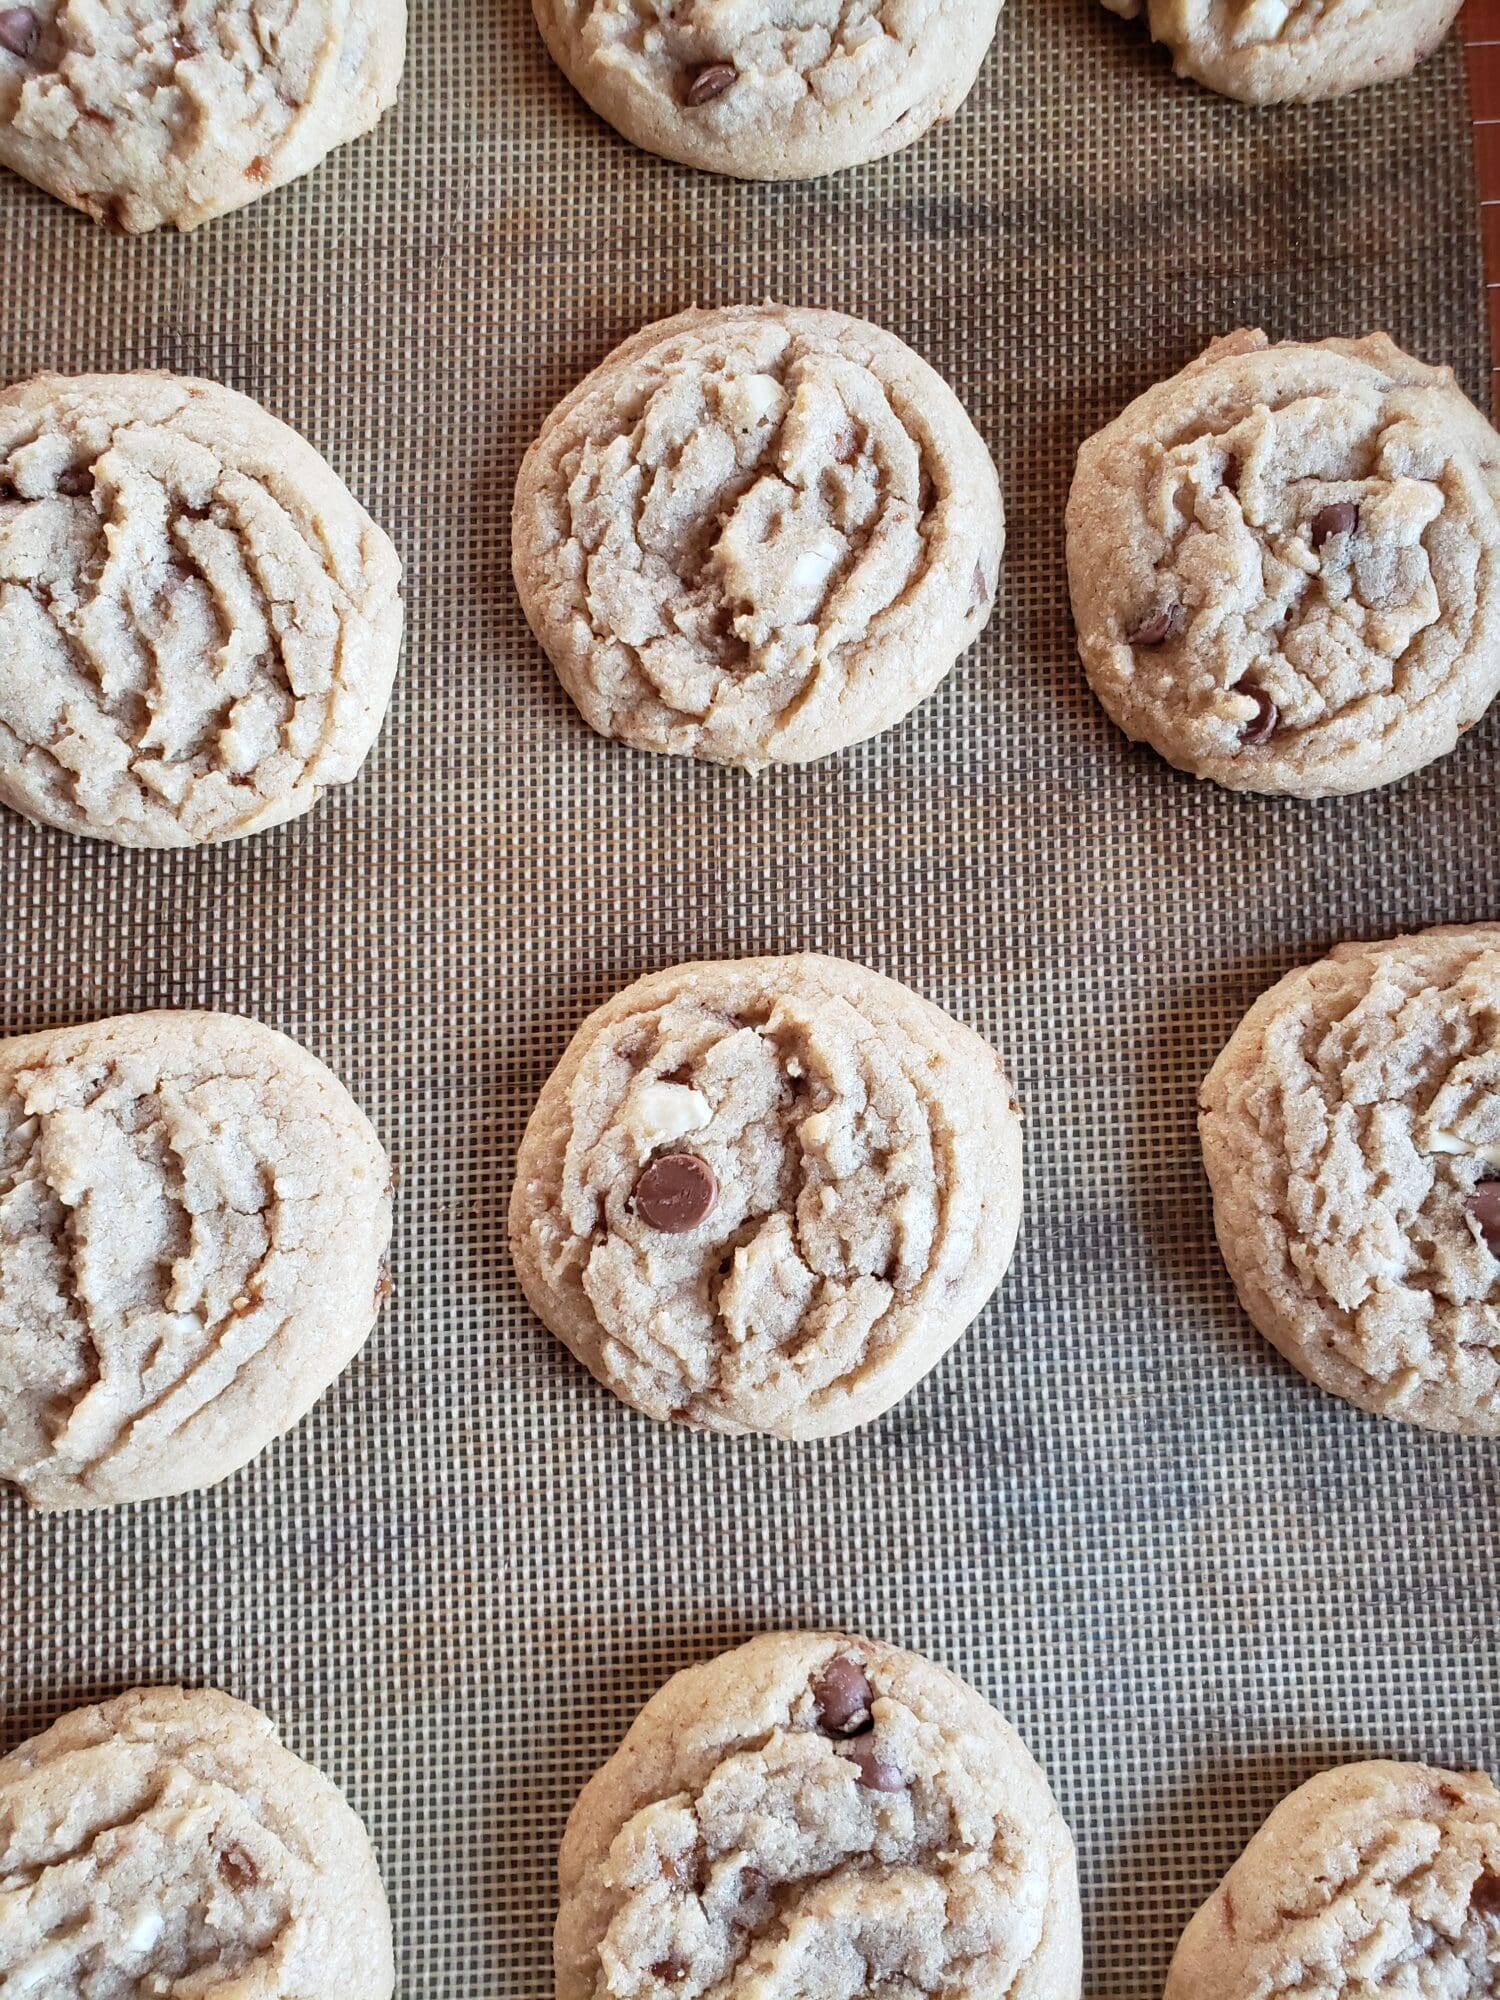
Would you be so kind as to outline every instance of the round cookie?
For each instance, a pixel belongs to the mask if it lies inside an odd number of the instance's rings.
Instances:
[[[1220,1246],[1242,1301],[1257,1326],[1311,1381],[1361,1407],[1438,1430],[1500,1435],[1500,982],[1500,924],[1435,929],[1387,942],[1347,944],[1281,980],[1252,1006],[1203,1083],[1200,1127]]]
[[[34,0],[32,5],[0,7],[0,162],[114,230],[138,234],[168,223],[186,231],[306,173],[335,148],[371,129],[395,99],[404,59],[406,0],[140,0]]]
[[[1143,0],[1104,0],[1114,11],[1133,17],[1145,11],[1152,36],[1171,50],[1176,71],[1232,98],[1254,104],[1330,99],[1370,84],[1404,76],[1437,49],[1459,13],[1462,0]]]
[[[149,373],[68,378],[42,375],[0,393],[0,714],[0,800],[41,823],[134,847],[184,847],[246,835],[305,813],[328,787],[352,780],[378,733],[390,695],[401,641],[400,564],[390,543],[308,443],[244,396],[209,382]]]
[[[391,1229],[391,1169],[371,1127],[334,1074],[297,1044],[259,1023],[226,1014],[158,1011],[0,1040],[0,1479],[13,1480],[38,1508],[91,1507],[182,1492],[226,1477],[299,1420],[365,1342],[389,1287],[384,1260]]]
[[[532,0],[548,51],[589,105],[635,145],[675,161],[749,180],[809,179],[904,149],[957,110],[970,91],[996,32],[1002,0],[723,0]]]
[[[542,1092],[521,1145],[509,1222],[514,1261],[533,1309],[600,1381],[644,1414],[724,1432],[756,1431],[797,1440],[843,1432],[884,1412],[937,1363],[998,1285],[1013,1252],[1021,1208],[1021,1122],[999,1058],[976,1034],[895,982],[837,959],[803,955],[686,965],[643,977],[586,1019]]]
[[[1171,1965],[1163,2000],[1261,2000],[1268,1995],[1317,1995],[1319,2000],[1376,2000],[1376,1996],[1444,1996],[1444,2000],[1476,2000],[1493,1993],[1500,1950],[1500,1794],[1487,1776],[1406,1763],[1375,1761],[1352,1764],[1317,1775],[1278,1806],[1186,1929]]]
[[[555,2000],[795,2000],[856,2000],[865,1994],[941,1994],[947,2000],[1076,2000],[1081,1990],[1081,1926],[1073,1844],[1044,1777],[1008,1723],[957,1676],[914,1653],[839,1633],[774,1633],[676,1675],[646,1705],[619,1748],[578,1797],[559,1853],[560,1907],[554,1940]]]
[[[1446,753],[1485,710],[1500,684],[1500,439],[1443,368],[1429,367],[1400,352],[1387,337],[1271,345],[1260,331],[1224,337],[1174,378],[1149,390],[1081,448],[1067,512],[1068,565],[1080,651],[1093,689],[1116,724],[1181,768],[1234,789],[1310,797],[1361,791],[1399,779]]]
[[[391,1925],[374,1853],[363,1825],[330,1781],[282,1746],[267,1716],[219,1692],[142,1688],[71,1713],[0,1761],[0,1990],[33,2000],[113,2000],[150,1994],[242,1996],[246,2000],[388,2000],[394,1989]]]
[[[568,691],[594,730],[635,746],[748,767],[804,762],[862,740],[896,723],[932,691],[988,622],[1005,534],[999,486],[988,452],[947,384],[892,334],[834,312],[764,306],[688,313],[646,329],[619,348],[552,412],[521,468],[512,523],[514,578],[529,621]]]

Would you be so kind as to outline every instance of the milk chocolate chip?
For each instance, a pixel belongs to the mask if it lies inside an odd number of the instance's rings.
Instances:
[[[866,1788],[887,1793],[906,1790],[906,1780],[896,1768],[880,1759],[875,1750],[873,1736],[864,1736],[852,1740],[841,1748],[841,1753],[853,1761],[857,1769],[859,1783]]]
[[[218,1859],[218,1870],[222,1878],[234,1889],[240,1890],[255,1886],[260,1879],[258,1869],[253,1859],[241,1845],[236,1842],[228,1845],[220,1852]]]
[[[727,92],[738,79],[737,69],[730,62],[705,65],[696,72],[686,91],[685,101],[689,107],[697,108],[716,100]]]
[[[1500,1259],[1500,1180],[1486,1180],[1475,1186],[1467,1201],[1467,1211],[1477,1225],[1492,1255]]]
[[[1268,694],[1256,685],[1247,681],[1239,684],[1238,692],[1256,702],[1257,714],[1243,725],[1241,739],[1243,745],[1252,746],[1264,743],[1275,733],[1280,721],[1279,710]]]
[[[716,1177],[708,1163],[696,1155],[685,1153],[666,1154],[651,1162],[635,1184],[636,1210],[653,1229],[669,1234],[684,1233],[698,1227],[714,1209],[718,1195]]]
[[[1178,603],[1163,608],[1150,616],[1133,632],[1127,635],[1126,643],[1132,646],[1153,647],[1163,644],[1179,632],[1185,622],[1183,608]]]
[[[867,1675],[857,1663],[845,1657],[837,1657],[831,1661],[813,1690],[820,1727],[832,1735],[851,1736],[862,1732],[872,1726],[872,1690]]]
[[[35,52],[39,37],[39,21],[33,10],[27,7],[0,9],[0,47],[19,57],[29,57]]]
[[[1310,525],[1310,540],[1314,549],[1320,548],[1332,537],[1354,533],[1359,524],[1360,512],[1358,505],[1352,502],[1340,502],[1325,506],[1315,514]]]
[[[1500,1877],[1487,1873],[1482,1873],[1477,1880],[1471,1893],[1471,1907],[1483,1915],[1500,1916]]]

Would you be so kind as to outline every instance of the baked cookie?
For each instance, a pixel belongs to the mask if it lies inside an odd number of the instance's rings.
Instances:
[[[676,161],[749,180],[785,180],[818,176],[898,151],[953,114],[969,93],[995,34],[1002,0],[532,0],[536,18],[553,59],[590,106],[635,145]]]
[[[955,396],[933,371],[893,335],[833,312],[765,306],[685,313],[627,340],[552,413],[521,468],[513,519],[514,576],[528,619],[572,698],[595,730],[636,746],[748,767],[804,762],[866,738],[897,722],[934,689],[990,617],[1005,534],[995,467]]]
[[[1439,1430],[1491,1435],[1500,1433],[1500,924],[1435,929],[1387,942],[1345,944],[1326,959],[1290,973],[1255,1003],[1212,1068],[1203,1087],[1200,1126],[1220,1246],[1245,1308],[1260,1329],[1310,1380],[1364,1408]]]
[[[1170,48],[1177,73],[1230,97],[1254,104],[1325,99],[1408,73],[1439,47],[1460,10],[1461,0],[1143,0],[1103,0],[1112,10],[1133,19],[1144,11],[1153,37]]]
[[[383,1264],[391,1227],[391,1170],[374,1132],[335,1075],[298,1045],[260,1023],[225,1014],[157,1011],[0,1040],[0,1478],[15,1481],[38,1508],[90,1507],[181,1492],[223,1479],[300,1419],[364,1343],[390,1285]]]
[[[1411,360],[1385,337],[1271,345],[1262,332],[1239,332],[1216,342],[1175,378],[1148,391],[1081,449],[1067,512],[1068,566],[1081,655],[1095,691],[1116,724],[1181,768],[1231,788],[1308,797],[1363,791],[1401,778],[1449,751],[1500,688],[1500,437],[1459,390],[1450,371]]]
[[[893,981],[837,959],[802,955],[682,966],[643,977],[585,1020],[542,1093],[521,1145],[510,1211],[511,1247],[529,1302],[597,1379],[644,1414],[723,1432],[757,1431],[795,1440],[841,1433],[886,1411],[937,1363],[997,1286],[1013,1254],[1021,1207],[1020,1117],[998,1057],[976,1034]]]
[[[404,59],[406,0],[79,0],[35,0],[28,6],[0,8],[0,162],[114,230],[137,234],[168,223],[186,231],[312,170],[333,149],[371,129],[395,99]]]
[[[400,566],[392,546],[315,450],[246,397],[212,383],[151,373],[70,378],[42,375],[0,393],[0,772],[0,800],[44,824],[130,846],[182,847],[242,836],[307,812],[327,787],[352,780],[378,733],[390,694],[401,641]]]
[[[1074,1847],[1045,1779],[1008,1723],[957,1676],[914,1653],[838,1633],[773,1633],[676,1675],[648,1702],[617,1751],[587,1785],[572,1811],[559,1857],[560,1907],[554,1942],[555,2000],[794,2000],[855,2000],[864,1995],[942,1994],[945,2000],[1073,2000],[1081,1991],[1081,1930]]]
[[[386,2000],[395,1990],[391,1927],[374,1851],[360,1821],[330,1781],[282,1746],[268,1717],[221,1692],[142,1688],[70,1714],[0,1761],[0,1991],[34,2000],[127,2000],[127,1996],[242,1996],[242,2000]]]
[[[1352,1764],[1317,1775],[1278,1806],[1184,1933],[1169,1973],[1163,2000],[1261,2000],[1268,1995],[1316,1995],[1318,2000],[1377,2000],[1377,1996],[1431,1996],[1431,2000],[1478,2000],[1495,1992],[1500,1950],[1500,1794],[1486,1775],[1379,1760]]]

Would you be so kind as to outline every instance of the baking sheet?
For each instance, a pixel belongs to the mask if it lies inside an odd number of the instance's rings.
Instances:
[[[393,1905],[404,1996],[545,1996],[555,1847],[569,1802],[651,1691],[677,1666],[778,1624],[843,1623],[930,1651],[1001,1704],[1047,1768],[1081,1846],[1090,2000],[1155,1997],[1178,1930],[1276,1798],[1325,1762],[1379,1751],[1499,1768],[1495,1446],[1420,1435],[1342,1408],[1301,1381],[1244,1322],[1214,1251],[1192,1117],[1196,1084],[1246,1003],[1279,972],[1345,936],[1497,914],[1497,713],[1440,766],[1365,799],[1307,804],[1217,794],[1125,744],[1094,707],[1071,649],[1060,520],[1076,443],[1136,392],[1238,322],[1305,336],[1378,327],[1486,389],[1481,263],[1461,53],[1454,45],[1409,82],[1314,110],[1254,114],[1172,82],[1163,59],[1092,0],[1011,0],[979,88],[954,123],[898,158],[812,185],[758,188],[696,175],[636,153],[589,115],[545,59],[525,0],[430,0],[415,7],[403,100],[381,130],[296,186],[190,236],[116,242],[12,177],[0,177],[0,374],[144,365],[210,373],[257,397],[317,443],[396,539],[408,566],[409,643],[391,720],[362,780],[296,825],[220,851],[152,857],[73,841],[0,814],[0,1032],[156,1005],[235,1008],[295,1033],[347,1078],[400,1164],[395,1299],[362,1356],[295,1433],[213,1493],[86,1517],[31,1518],[14,1494],[0,1499],[0,1738],[7,1748],[74,1703],[138,1681],[211,1682],[260,1704],[347,1793],[375,1835]],[[531,1319],[503,1247],[511,1162],[531,1102],[582,1013],[639,971],[694,956],[802,948],[863,959],[952,1009],[1006,1049],[1028,1117],[1028,1203],[1018,1259],[1000,1300],[916,1393],[870,1430],[802,1449],[665,1431],[619,1407]],[[1001,463],[1011,525],[1000,607],[986,637],[919,713],[869,747],[761,780],[622,750],[584,729],[528,635],[508,578],[507,510],[521,452],[555,398],[637,325],[687,305],[769,297],[863,313],[908,339],[952,381]]]

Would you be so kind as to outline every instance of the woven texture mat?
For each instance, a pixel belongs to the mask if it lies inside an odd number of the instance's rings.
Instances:
[[[298,185],[189,237],[115,242],[11,177],[0,177],[0,373],[153,365],[214,375],[260,399],[319,445],[395,538],[408,566],[409,639],[391,720],[362,780],[290,829],[189,857],[116,852],[0,817],[0,1032],[157,1005],[239,1009],[299,1036],[348,1080],[400,1164],[394,1301],[359,1360],[293,1434],[213,1493],[93,1516],[41,1519],[0,1498],[0,1716],[7,1748],[72,1704],[138,1681],[212,1682],[261,1705],[347,1793],[375,1835],[394,1909],[403,1995],[539,2000],[549,1992],[554,1853],[571,1798],[669,1671],[767,1627],[838,1622],[929,1651],[1010,1714],[1049,1773],[1081,1848],[1091,2000],[1155,1997],[1178,1930],[1279,1795],[1328,1761],[1381,1752],[1500,1767],[1495,1450],[1374,1421],[1308,1387],[1247,1326],[1215,1253],[1194,1125],[1195,1086],[1246,1004],[1277,974],[1343,937],[1497,914],[1500,708],[1445,763],[1378,795],[1314,805],[1224,795],[1129,747],[1092,704],[1071,646],[1060,520],[1078,440],[1221,329],[1258,321],[1282,336],[1389,329],[1479,391],[1487,378],[1477,224],[1458,48],[1408,82],[1313,111],[1256,115],[1172,82],[1163,60],[1093,0],[1011,0],[979,87],[954,123],[896,159],[810,186],[747,188],[639,155],[592,118],[546,61],[524,0],[432,0],[415,8],[403,101],[379,132]],[[638,1419],[585,1377],[525,1309],[503,1241],[512,1158],[531,1103],[582,1014],[638,972],[691,957],[804,948],[865,960],[950,1008],[1005,1049],[1028,1115],[1028,1211],[1003,1296],[918,1391],[870,1430],[805,1448],[694,1437]],[[771,297],[861,313],[905,337],[950,379],[1001,462],[1011,526],[999,611],[981,643],[912,719],[860,751],[759,781],[606,745],[580,723],[527,632],[509,580],[507,517],[519,458],[550,404],[627,332],[684,306]]]

